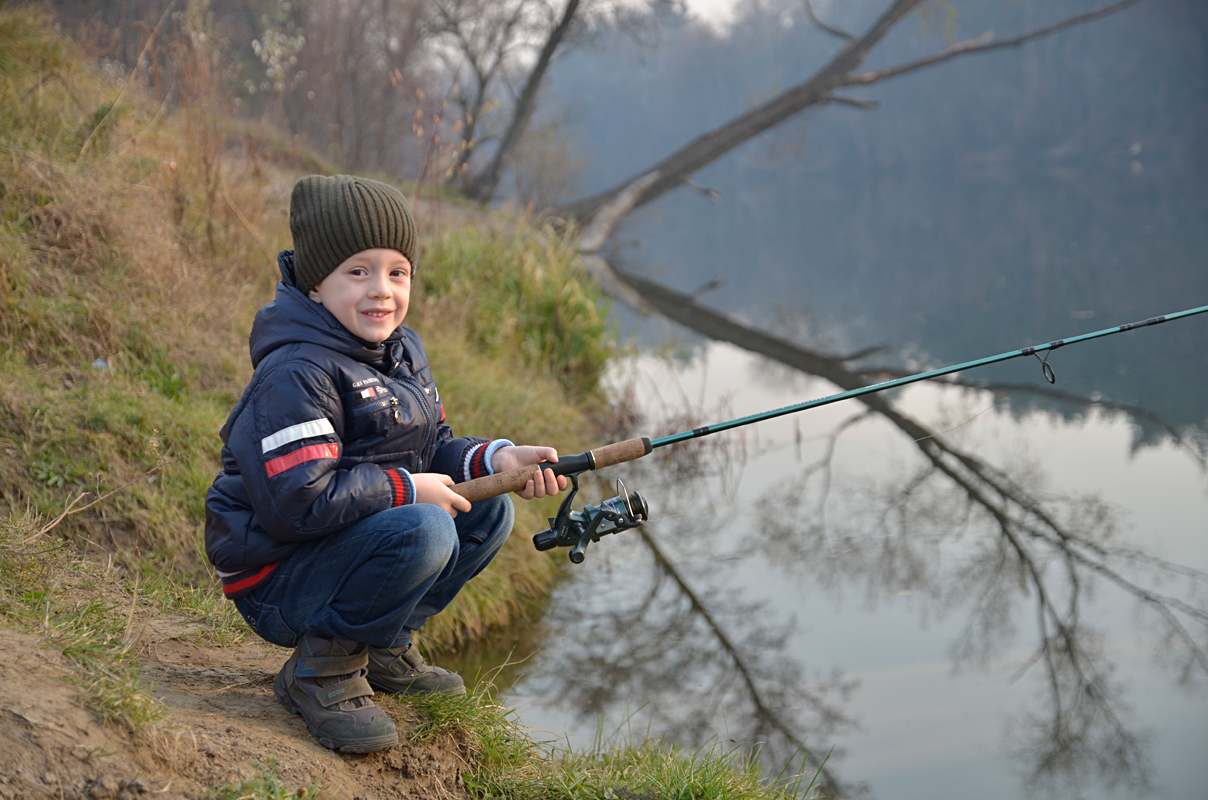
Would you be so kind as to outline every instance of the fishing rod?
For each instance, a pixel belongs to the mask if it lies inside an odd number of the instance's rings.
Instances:
[[[528,466],[454,485],[452,490],[472,502],[522,489],[539,469],[551,469],[555,475],[568,477],[572,486],[554,518],[550,518],[550,528],[535,535],[533,541],[537,550],[548,550],[558,546],[571,547],[569,558],[576,565],[584,560],[587,545],[602,536],[637,527],[649,519],[648,505],[638,492],[626,493],[623,482],[617,481],[618,495],[596,506],[586,505],[582,511],[572,510],[572,501],[579,490],[578,477],[585,472],[641,458],[659,448],[794,413],[922,381],[1022,357],[1034,356],[1041,362],[1044,380],[1055,385],[1056,375],[1048,360],[1050,353],[1059,348],[1208,312],[1207,305],[1102,330],[894,379],[783,407],[654,439],[644,437],[627,440],[575,455],[561,457],[558,462]]]

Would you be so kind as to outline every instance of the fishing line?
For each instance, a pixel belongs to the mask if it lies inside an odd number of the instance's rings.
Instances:
[[[922,437],[901,443],[897,446],[885,451],[842,473],[832,474],[830,478],[832,482],[846,477],[911,445],[941,436],[966,426],[995,407],[1025,392],[1017,391],[1012,394],[995,401],[985,408],[953,427]],[[805,479],[776,487],[752,498],[714,506],[701,511],[692,511],[668,515],[659,515],[664,520],[692,517],[751,504],[788,490],[801,488],[823,478],[812,473]]]
[[[876,383],[859,385],[846,391],[657,438],[636,437],[577,454],[565,456],[550,465],[534,464],[456,484],[452,490],[470,502],[519,490],[542,468],[569,481],[568,491],[548,529],[534,534],[533,545],[540,551],[569,546],[571,563],[583,563],[587,546],[601,537],[642,526],[650,517],[648,504],[639,492],[627,492],[622,482],[617,479],[617,496],[576,511],[572,503],[580,488],[578,479],[583,473],[642,458],[659,448],[799,412],[1015,359],[1036,356],[1041,364],[1042,376],[1050,385],[1056,382],[1056,371],[1048,360],[1055,349],[1208,312],[1208,305],[1130,323]],[[957,384],[957,388],[999,392],[999,396],[986,408],[965,418],[960,424],[903,443],[837,475],[831,470],[837,441],[847,427],[861,420],[864,415],[856,416],[831,431],[824,456],[813,463],[801,479],[745,500],[737,500],[709,508],[708,513],[760,501],[786,490],[807,486],[819,471],[829,486],[836,478],[840,480],[912,444],[917,445],[929,439],[959,459],[968,459],[939,442],[939,437],[969,425],[988,411],[1035,389],[1030,386],[995,387]],[[1100,404],[1102,408],[1139,416],[1156,416],[1151,412],[1118,404]],[[1081,405],[1087,401],[1063,390],[1064,397],[1050,395],[1051,399]],[[870,414],[878,411],[889,416],[889,406],[865,401]],[[848,372],[840,381],[862,381],[862,377]],[[1178,432],[1157,419],[1177,441]],[[1194,353],[1169,363],[1177,363],[1193,357]],[[691,512],[674,516],[691,517]],[[745,460],[738,466],[745,471]]]
[[[948,434],[969,425],[986,413],[1023,395],[1037,396],[1035,392],[1022,388],[1006,393],[995,390],[992,386],[982,387],[937,380],[936,385],[965,390],[988,391],[1002,396],[983,409],[953,427],[902,443],[871,458],[844,472],[832,474],[829,479],[832,483],[862,470],[872,464],[882,460],[907,447]],[[779,494],[804,487],[814,482],[827,479],[811,470],[811,474],[801,480],[779,486],[747,499],[711,506],[707,509],[660,516],[664,520],[688,518],[749,505]],[[1145,362],[1152,368],[1165,369],[1208,351],[1208,346],[1197,348],[1188,354],[1167,362]],[[1071,375],[1067,380],[1075,380],[1115,375],[1116,371],[1093,375]],[[1033,354],[1044,364],[1043,370],[1046,380],[1054,374],[1051,366],[1037,354]],[[1087,400],[1092,407],[1100,401]],[[1056,397],[1057,402],[1071,402]],[[1129,413],[1119,409],[1116,413]],[[1147,369],[1148,373],[1158,369]]]

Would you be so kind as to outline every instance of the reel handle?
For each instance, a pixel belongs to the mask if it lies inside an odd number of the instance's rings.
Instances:
[[[527,482],[541,469],[550,468],[557,476],[574,474],[588,470],[600,468],[637,459],[649,454],[653,449],[649,438],[642,437],[615,443],[580,454],[562,457],[558,462],[527,466],[453,485],[452,490],[471,502],[522,490]]]

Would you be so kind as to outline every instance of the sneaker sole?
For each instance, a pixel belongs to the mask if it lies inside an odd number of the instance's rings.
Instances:
[[[292,714],[302,717],[310,734],[323,746],[334,751],[348,753],[368,753],[377,752],[388,749],[398,744],[397,730],[393,736],[384,735],[376,739],[361,739],[348,743],[340,743],[318,732],[293,700],[282,680],[283,673],[279,673],[274,681],[274,693],[279,702]]]

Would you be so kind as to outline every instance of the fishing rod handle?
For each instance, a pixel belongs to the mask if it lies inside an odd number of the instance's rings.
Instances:
[[[601,468],[641,458],[652,451],[651,439],[643,437],[622,441],[580,454],[562,457],[555,463],[544,462],[539,465],[531,465],[453,485],[452,490],[471,502],[522,490],[539,469],[551,469],[557,476]]]

